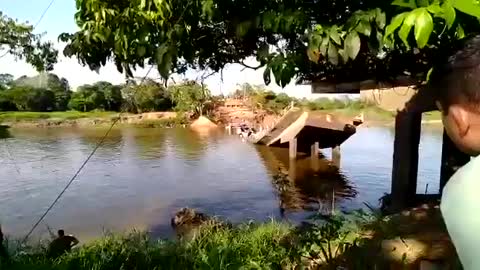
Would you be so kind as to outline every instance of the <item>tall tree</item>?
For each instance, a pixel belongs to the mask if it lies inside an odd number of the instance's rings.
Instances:
[[[11,18],[0,12],[0,56],[2,57],[9,53],[19,59],[23,59],[28,63],[34,66],[37,71],[49,71],[53,70],[53,67],[57,60],[58,51],[53,46],[52,42],[42,42],[41,39],[42,35],[36,34],[33,33],[34,27],[25,23],[19,23],[18,21]]]

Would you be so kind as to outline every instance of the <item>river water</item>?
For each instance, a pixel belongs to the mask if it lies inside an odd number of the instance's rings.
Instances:
[[[210,215],[217,215],[233,222],[241,222],[251,220],[264,221],[272,218],[298,221],[313,211],[348,210],[362,208],[365,202],[377,207],[381,196],[390,191],[390,180],[394,131],[389,128],[360,128],[342,147],[341,165],[339,170],[329,162],[330,150],[321,150],[325,157],[313,166],[309,158],[300,156],[294,168],[288,161],[288,157],[284,150],[256,146],[243,142],[237,136],[229,136],[222,133],[208,134],[195,133],[187,129],[142,129],[130,128],[114,129],[101,147],[75,181],[37,229],[34,235],[43,237],[47,232],[47,226],[53,229],[63,228],[83,239],[92,239],[108,231],[128,231],[134,228],[149,231],[158,236],[171,235],[170,218],[181,207],[194,207]],[[105,131],[101,129],[15,129],[10,131],[11,138],[0,140],[0,222],[7,235],[19,236],[25,234],[55,198],[92,150]],[[438,189],[442,136],[438,128],[424,128],[421,139],[418,192],[436,193]],[[290,173],[290,178],[277,176],[279,172]]]

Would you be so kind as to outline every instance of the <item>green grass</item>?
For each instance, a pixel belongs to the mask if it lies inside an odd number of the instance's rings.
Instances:
[[[117,115],[119,113],[114,112],[94,111],[88,112],[68,111],[63,112],[0,112],[0,122],[6,122],[29,121],[46,120],[50,119],[63,120],[72,120],[84,118],[111,118]]]
[[[10,264],[0,268],[5,269],[37,269],[42,270],[46,269],[73,270],[94,269],[98,270],[109,269],[236,269],[279,269],[283,266],[288,268],[296,262],[292,257],[292,249],[284,243],[284,239],[288,236],[292,228],[288,225],[271,221],[262,225],[249,224],[231,228],[218,228],[210,227],[204,228],[200,234],[192,240],[186,241],[153,241],[146,234],[137,232],[126,235],[108,235],[96,241],[86,244],[54,261],[45,257],[45,248],[39,246],[32,250],[15,254]]]

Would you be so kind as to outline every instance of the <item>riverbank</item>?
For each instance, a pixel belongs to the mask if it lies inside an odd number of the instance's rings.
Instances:
[[[68,111],[64,112],[0,112],[0,123],[16,128],[35,128],[58,127],[79,127],[108,126],[119,117],[119,112],[105,112],[101,111],[95,112],[87,112]],[[373,106],[368,106],[359,108],[352,106],[341,108],[316,110],[317,112],[334,114],[338,116],[351,119],[363,113],[364,117],[364,126],[389,126],[394,125],[395,113],[383,110]],[[183,114],[179,115],[175,112],[150,112],[152,113],[134,114],[122,114],[122,118],[118,122],[119,125],[135,125],[141,127],[171,127],[179,125],[185,125],[190,122]],[[422,123],[434,125],[441,124],[441,118],[439,112],[424,113]]]
[[[12,260],[9,265],[4,265],[10,269],[158,269],[239,269],[341,269],[402,269],[419,269],[418,266],[428,261],[439,261],[450,269],[459,269],[455,253],[442,222],[437,206],[425,206],[384,218],[376,212],[367,213],[359,210],[350,214],[337,214],[328,218],[317,216],[312,218],[309,222],[297,227],[285,222],[250,223],[233,226],[218,226],[218,223],[206,223],[196,232],[192,238],[175,240],[158,240],[150,239],[147,233],[135,232],[127,235],[111,234],[82,246],[56,260],[46,259],[45,246],[38,245],[12,253]]]

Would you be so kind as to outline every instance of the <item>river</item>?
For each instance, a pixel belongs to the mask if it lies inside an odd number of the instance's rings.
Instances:
[[[257,146],[242,142],[238,137],[222,134],[199,134],[186,129],[154,129],[120,128],[112,130],[110,135],[82,172],[34,233],[37,237],[46,235],[48,226],[54,229],[62,228],[84,239],[92,239],[108,231],[128,231],[134,228],[149,231],[158,236],[171,235],[170,218],[181,207],[193,207],[210,215],[217,215],[233,222],[241,222],[251,220],[264,221],[272,218],[299,221],[314,210],[330,211],[332,207],[338,210],[351,210],[365,207],[364,202],[378,207],[379,198],[390,190],[390,180],[394,131],[389,128],[379,127],[359,129],[341,148],[342,154],[340,171],[329,163],[330,150],[322,150],[326,157],[320,161],[319,171],[312,171],[309,158],[301,158],[295,168],[294,182],[276,177],[279,171],[289,172],[288,155],[281,150]],[[5,233],[18,237],[26,233],[47,208],[92,150],[105,131],[101,129],[14,129],[10,131],[11,137],[0,141],[0,222]],[[438,128],[424,128],[421,138],[418,193],[423,193],[428,185],[427,193],[436,193],[438,189],[442,136]]]

